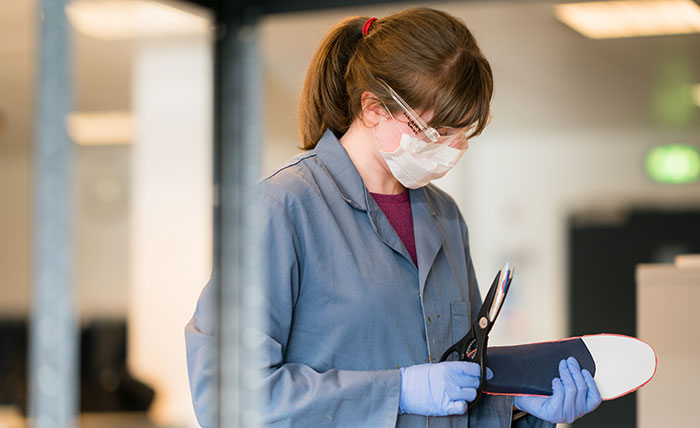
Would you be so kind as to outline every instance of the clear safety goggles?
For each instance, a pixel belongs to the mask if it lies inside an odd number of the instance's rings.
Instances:
[[[480,125],[478,121],[465,127],[460,128],[444,127],[446,131],[442,134],[425,122],[387,83],[380,79],[377,79],[386,89],[397,104],[401,107],[403,115],[407,119],[407,124],[414,134],[428,143],[446,144],[458,148],[466,148],[467,142],[473,135]],[[493,114],[490,110],[487,121],[486,126],[493,120]]]

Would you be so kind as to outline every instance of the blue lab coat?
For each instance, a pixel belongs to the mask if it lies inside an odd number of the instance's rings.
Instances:
[[[433,185],[410,191],[418,265],[414,264],[399,236],[367,190],[358,171],[334,134],[328,130],[315,148],[291,159],[289,163],[262,181],[264,241],[264,291],[267,323],[264,339],[264,358],[267,407],[265,423],[274,427],[421,427],[503,428],[511,426],[512,397],[483,396],[466,415],[444,417],[398,415],[400,383],[399,367],[437,361],[445,349],[466,334],[481,302],[469,249],[467,227],[453,199]],[[201,425],[212,426],[215,385],[213,326],[206,316],[216,302],[209,287],[202,292],[194,317],[186,327],[188,365],[195,409]],[[530,416],[513,424],[519,427],[553,427]]]

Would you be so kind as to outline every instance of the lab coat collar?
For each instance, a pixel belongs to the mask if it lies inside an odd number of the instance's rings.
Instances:
[[[354,208],[366,211],[373,228],[383,242],[408,260],[412,265],[412,260],[408,251],[395,230],[367,189],[359,173],[346,151],[332,131],[328,129],[316,146],[316,151],[332,180],[343,198]]]
[[[437,221],[437,215],[429,195],[428,186],[417,189],[409,189],[409,195],[414,227],[414,234],[417,256],[417,265],[419,284],[419,290],[422,295],[432,265],[444,241],[444,235]],[[389,246],[413,264],[411,256],[395,230],[376,202],[372,199],[368,204],[368,212],[370,220],[380,238]]]
[[[386,244],[412,262],[410,255],[395,230],[367,190],[361,177],[349,156],[332,131],[327,130],[318,143],[315,149],[332,180],[342,196],[350,205],[357,209],[367,211],[377,234]],[[430,198],[435,192],[429,191],[432,184],[418,189],[409,189],[413,220],[418,264],[420,290],[422,294],[431,267],[444,241],[444,235],[437,222],[435,204]]]
[[[338,139],[331,130],[327,130],[317,144],[315,150],[326,170],[342,196],[349,204],[355,208],[367,211],[367,194],[364,183],[360,175],[349,156]]]
[[[369,194],[367,203],[368,209],[368,217],[376,233],[384,242],[384,243],[403,256],[407,261],[413,265],[413,261],[411,256],[395,229],[386,216],[376,201]]]
[[[437,221],[437,214],[435,208],[435,204],[432,199],[436,193],[435,191],[430,192],[432,184],[419,188],[410,190],[410,196],[414,226],[414,233],[416,245],[419,277],[419,286],[420,292],[422,295],[427,278],[434,261],[444,241],[444,234]]]

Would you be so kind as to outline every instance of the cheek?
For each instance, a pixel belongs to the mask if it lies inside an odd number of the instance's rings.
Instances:
[[[376,144],[379,150],[386,152],[392,152],[396,150],[399,146],[401,137],[401,133],[397,130],[395,126],[391,127],[387,126],[377,126],[375,130]]]

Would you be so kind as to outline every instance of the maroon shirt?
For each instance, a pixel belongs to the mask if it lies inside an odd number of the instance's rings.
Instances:
[[[396,231],[409,253],[415,265],[417,266],[417,260],[413,222],[409,194],[409,190],[405,190],[401,194],[393,195],[389,195],[370,193],[384,213]]]

